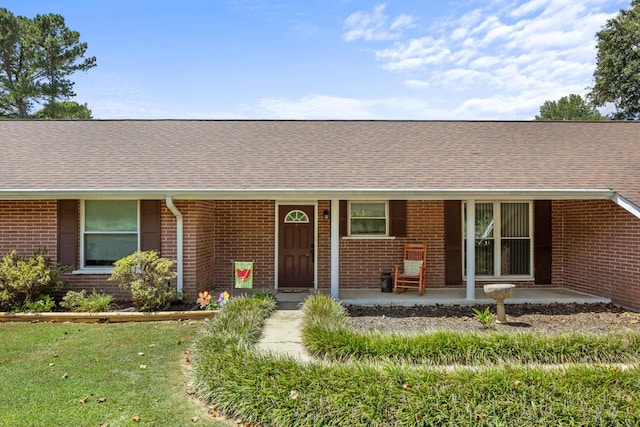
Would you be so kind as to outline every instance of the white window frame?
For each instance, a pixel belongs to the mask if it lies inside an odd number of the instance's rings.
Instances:
[[[389,204],[388,200],[355,200],[353,201],[348,201],[347,224],[347,235],[352,238],[380,238],[389,237]],[[354,236],[351,232],[351,222],[352,218],[351,214],[352,210],[352,204],[363,204],[365,203],[384,204],[385,212],[385,230],[384,234],[356,234]],[[372,218],[367,219],[382,219],[380,218]]]
[[[86,232],[85,227],[85,213],[86,215],[85,204],[86,200],[82,199],[80,206],[80,268],[80,272],[95,274],[100,273],[111,274],[114,266],[85,266],[85,236]],[[140,230],[141,225],[140,220],[140,201],[136,199],[137,213],[136,211],[137,219],[137,228],[136,232],[137,236],[137,250],[140,250],[140,239],[141,235]],[[111,201],[125,201],[131,199],[124,199],[120,200],[116,199],[108,199]],[[130,232],[122,232],[122,234],[134,234]],[[116,232],[112,232],[111,234],[119,234]]]
[[[494,222],[493,227],[494,253],[493,252],[494,266],[494,275],[480,275],[476,274],[476,278],[480,280],[490,279],[491,280],[501,279],[508,280],[532,280],[534,274],[533,270],[534,266],[534,247],[533,224],[534,220],[533,215],[533,201],[529,200],[477,200],[476,203],[493,203],[493,218]],[[502,275],[501,268],[501,249],[503,240],[502,233],[501,203],[527,203],[529,210],[528,238],[530,246],[529,251],[530,258],[529,261],[529,275]],[[465,221],[466,217],[465,213],[466,207],[466,202],[462,202],[462,240],[463,254],[462,261],[463,267],[462,272],[466,271],[465,259],[466,257],[466,241],[465,236],[466,232]],[[509,240],[514,239],[506,237],[505,240]]]

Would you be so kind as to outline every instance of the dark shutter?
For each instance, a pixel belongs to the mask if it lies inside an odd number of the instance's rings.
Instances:
[[[546,200],[534,201],[534,280],[536,284],[552,284],[552,205],[551,201]]]
[[[348,217],[348,205],[347,200],[339,200],[339,235],[342,237],[347,235],[348,229],[347,225]]]
[[[461,201],[453,200],[445,201],[444,211],[445,219],[445,285],[461,285],[463,272],[462,269],[463,253],[462,248],[462,216]]]
[[[389,203],[390,225],[390,231],[389,235],[393,236],[402,237],[406,237],[407,233],[407,200],[390,200]]]
[[[58,234],[57,244],[58,262],[62,265],[67,265],[77,268],[78,264],[79,219],[79,200],[57,200],[57,236]]]
[[[140,228],[141,250],[156,250],[160,251],[161,247],[161,204],[160,200],[140,200]]]

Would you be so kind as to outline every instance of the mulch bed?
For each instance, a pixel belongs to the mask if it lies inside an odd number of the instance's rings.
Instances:
[[[640,331],[640,313],[632,311],[610,304],[558,304],[505,304],[505,310],[509,324],[496,324],[496,331],[514,333],[526,331],[540,333],[584,332],[595,333],[631,330]],[[484,331],[483,327],[473,314],[473,308],[483,311],[487,306],[452,306],[437,305],[431,306],[396,307],[380,306],[367,307],[359,306],[347,306],[350,325],[362,332],[373,329],[390,332],[405,332],[412,333],[442,330],[467,331]],[[495,305],[489,309],[495,314]]]

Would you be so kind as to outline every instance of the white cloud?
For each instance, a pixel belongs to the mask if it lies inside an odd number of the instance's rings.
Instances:
[[[393,119],[422,119],[431,117],[428,112],[429,108],[426,101],[417,97],[394,97],[374,99],[360,99],[322,95],[311,95],[300,99],[276,98],[269,98],[261,99],[257,110],[252,109],[251,117],[265,117],[279,119],[313,119],[360,120]]]
[[[293,100],[285,98],[265,98],[260,100],[258,104],[258,111],[262,112],[263,116],[281,119],[295,118],[300,119],[324,119],[341,117],[355,119],[372,119],[374,118],[368,108],[370,104],[366,101],[348,98],[322,95],[310,95],[298,100]]]
[[[376,52],[376,58],[386,60],[384,68],[391,70],[406,70],[415,68],[419,68],[425,65],[439,63],[447,60],[451,55],[451,51],[447,48],[444,40],[436,40],[430,37],[413,39],[406,43],[397,43],[393,47],[382,50]]]
[[[584,94],[591,83],[596,57],[595,33],[618,11],[612,12],[613,2],[623,7],[629,6],[626,0],[586,0],[578,2],[571,0],[496,0],[479,7],[472,8],[455,18],[441,19],[429,29],[413,38],[387,38],[387,45],[373,51],[383,70],[401,74],[405,87],[420,91],[431,97],[444,91],[463,92],[465,96],[455,101],[448,95],[449,102],[459,102],[452,110],[458,118],[507,117],[531,119],[545,100],[554,99],[573,93]],[[383,17],[384,7],[378,6],[374,11]],[[468,0],[467,5],[483,4]],[[383,25],[377,27],[381,32],[387,27]]]
[[[414,19],[411,15],[403,14],[395,18],[389,28],[393,31],[402,30],[406,28],[410,28],[414,27]]]
[[[388,25],[388,16],[385,14],[386,4],[377,4],[372,13],[362,11],[353,13],[345,20],[344,25],[345,32],[343,36],[346,41],[355,41],[360,39],[368,41],[381,41],[398,39],[400,37],[403,29],[414,27],[414,18],[410,15],[406,14],[402,14],[395,18]]]
[[[548,4],[550,0],[533,0],[524,3],[511,12],[509,15],[514,18],[518,18],[531,13],[542,8]]]

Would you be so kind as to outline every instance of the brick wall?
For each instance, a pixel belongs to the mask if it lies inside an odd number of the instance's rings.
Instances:
[[[640,220],[611,201],[553,201],[553,285],[570,287],[582,291],[607,297],[620,304],[640,308]],[[230,289],[233,285],[233,272],[231,260],[255,262],[254,287],[272,287],[275,281],[275,201],[176,201],[176,206],[184,215],[184,289],[186,298],[195,300],[197,292],[207,289]],[[444,203],[440,201],[409,201],[407,205],[407,237],[392,239],[340,239],[340,287],[345,288],[378,288],[382,271],[391,271],[394,264],[401,262],[404,241],[428,242],[427,287],[444,287]],[[0,255],[15,249],[29,256],[39,247],[46,247],[53,260],[57,257],[57,230],[56,201],[1,201],[0,206]],[[322,211],[331,209],[330,201],[319,201],[317,210],[318,226],[317,252],[318,256],[318,288],[330,288],[330,221],[322,219]],[[102,290],[122,299],[128,298],[128,293],[107,280],[108,275],[73,274],[66,277],[75,289]],[[162,210],[161,255],[176,260],[176,219],[163,202]]]
[[[48,256],[57,260],[57,201],[0,201],[0,256],[4,256],[12,250],[17,250],[20,254],[31,256],[40,247],[47,248]]]
[[[215,224],[216,214],[216,202],[212,201],[198,201],[195,205],[195,212],[197,219],[196,251],[195,280],[195,291],[193,299],[197,298],[197,292],[213,289],[215,282],[215,254],[216,228]]]
[[[609,298],[615,303],[640,309],[640,220],[611,201],[565,201],[554,204],[561,212],[561,237],[559,242],[554,240],[554,244],[558,244],[562,249],[561,261],[557,263],[562,265],[561,275],[564,286]]]
[[[363,288],[380,287],[380,272],[391,272],[395,264],[402,263],[402,255],[404,242],[427,242],[427,287],[443,287],[445,274],[444,255],[444,203],[440,201],[407,201],[407,237],[400,237],[393,239],[340,239],[340,288]]]
[[[324,210],[331,211],[331,201],[319,201],[316,216],[318,223],[318,236],[316,244],[317,260],[317,288],[330,289],[331,271],[331,242],[330,238],[331,226],[331,220],[322,218]]]
[[[214,224],[215,233],[214,242],[214,286],[218,289],[230,289],[233,285],[234,278],[232,261],[254,261],[254,272],[253,287],[273,287],[275,282],[274,270],[275,260],[275,201],[216,201],[214,212],[215,217]]]
[[[564,286],[563,277],[563,245],[562,243],[564,239],[563,232],[563,205],[564,201],[553,201],[552,204],[552,255],[552,286]]]

